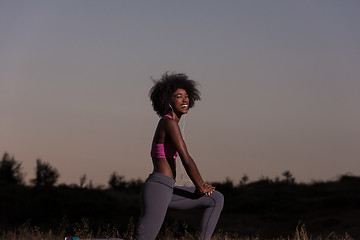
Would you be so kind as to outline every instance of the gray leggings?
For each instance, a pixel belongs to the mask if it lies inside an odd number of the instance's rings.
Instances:
[[[210,239],[214,231],[223,207],[224,197],[220,192],[215,191],[210,195],[200,195],[194,194],[195,187],[179,186],[174,187],[175,182],[174,179],[160,173],[153,173],[149,175],[142,188],[140,197],[141,203],[141,215],[137,225],[135,240],[151,240],[155,239],[160,229],[166,214],[168,208],[182,210],[196,208],[204,208],[203,214],[200,227],[200,240]]]

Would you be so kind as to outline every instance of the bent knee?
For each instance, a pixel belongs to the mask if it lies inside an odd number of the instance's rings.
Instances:
[[[214,191],[210,196],[214,199],[216,207],[223,208],[224,202],[224,198],[223,194],[218,191]]]

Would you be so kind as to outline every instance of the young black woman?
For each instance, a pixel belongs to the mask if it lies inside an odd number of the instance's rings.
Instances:
[[[210,239],[214,231],[223,207],[224,198],[222,194],[209,184],[204,182],[194,161],[189,154],[180,130],[178,123],[183,115],[188,113],[189,109],[193,107],[196,100],[200,100],[200,93],[197,87],[198,83],[188,78],[187,74],[169,74],[165,73],[159,80],[154,80],[154,84],[149,93],[153,108],[157,114],[161,117],[157,126],[154,136],[151,151],[151,155],[154,168],[142,187],[141,194],[141,215],[137,225],[135,236],[135,240],[150,240],[155,239],[160,229],[166,214],[167,208],[179,209],[183,210],[195,208],[204,208],[199,231],[201,240]],[[181,161],[186,171],[195,187],[183,186],[175,186],[176,171],[176,164],[175,157],[180,156]]]

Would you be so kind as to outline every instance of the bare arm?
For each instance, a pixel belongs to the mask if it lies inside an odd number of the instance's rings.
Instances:
[[[183,139],[178,125],[176,121],[172,119],[166,119],[165,125],[165,129],[166,133],[174,144],[180,156],[182,163],[184,166],[187,173],[194,184],[196,188],[199,193],[211,193],[215,190],[211,185],[204,183],[199,171],[193,159],[189,154],[185,143]]]

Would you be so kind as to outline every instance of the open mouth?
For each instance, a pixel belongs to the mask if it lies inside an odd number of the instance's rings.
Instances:
[[[180,106],[183,108],[187,107],[189,106],[185,104]]]

